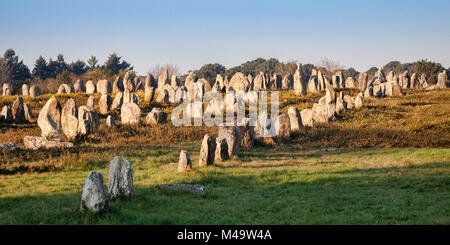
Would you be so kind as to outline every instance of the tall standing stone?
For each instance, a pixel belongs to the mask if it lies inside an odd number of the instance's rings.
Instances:
[[[112,92],[112,88],[111,83],[109,80],[104,79],[97,82],[97,92],[101,94],[108,94]]]
[[[294,91],[295,95],[299,96],[302,95],[306,95],[307,91],[306,92],[306,87],[304,83],[304,77],[301,64],[298,64],[297,68],[294,74]]]
[[[15,122],[24,122],[26,121],[24,105],[23,98],[19,96],[13,103],[12,107],[11,109],[13,118]]]
[[[202,142],[200,154],[199,159],[199,166],[202,167],[212,165],[214,164],[216,145],[216,138],[207,134],[208,135],[205,135]]]
[[[293,107],[289,107],[288,111],[288,115],[290,119],[290,121],[291,131],[295,131],[300,129],[303,126],[301,120],[300,114],[297,108]]]
[[[109,94],[102,94],[100,98],[98,103],[99,105],[99,113],[102,115],[107,115],[109,113],[111,106],[112,100]]]
[[[29,93],[29,88],[28,84],[23,84],[22,87],[22,94],[23,96],[27,96],[31,95]]]
[[[38,86],[34,85],[33,84],[30,88],[30,95],[33,99],[34,98],[38,96],[40,96],[40,90]]]
[[[70,98],[71,99],[67,100],[62,109],[61,118],[61,123],[62,131],[66,137],[66,138],[70,140],[70,141],[75,140],[78,135],[78,111],[76,103],[74,99]]]
[[[120,199],[129,199],[133,198],[135,193],[134,186],[134,171],[129,161],[125,157],[121,156],[117,156],[110,162],[109,177],[109,183],[108,192],[111,200]]]
[[[93,81],[91,80],[90,80],[86,82],[86,93],[88,94],[92,94],[96,92],[96,87]]]
[[[52,96],[46,103],[41,110],[37,121],[38,125],[41,129],[41,135],[47,138],[59,138],[61,135],[61,106],[55,96]]]
[[[227,126],[229,127],[221,126],[223,127],[219,127],[218,137],[219,139],[224,138],[227,140],[228,148],[228,153],[230,157],[239,155],[240,151],[241,136],[240,129],[238,126]]]

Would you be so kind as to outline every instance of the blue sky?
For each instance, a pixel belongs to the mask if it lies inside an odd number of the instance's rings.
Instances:
[[[282,61],[295,60],[299,62],[316,64],[323,57],[328,57],[347,67],[354,67],[358,70],[366,70],[373,66],[381,66],[392,60],[409,62],[424,58],[439,62],[446,67],[450,66],[450,1],[446,0],[339,0],[268,1],[234,0],[221,1],[207,0],[121,1],[107,0],[74,1],[48,0],[0,0],[0,53],[12,47],[31,69],[39,55],[56,58],[58,53],[62,53],[68,63],[79,58],[85,61],[91,54],[97,56],[102,64],[110,53],[115,52],[134,65],[136,71],[142,75],[155,65],[169,63],[176,64],[182,72],[197,68],[206,63],[219,63],[231,67],[259,57],[267,58],[274,57]]]

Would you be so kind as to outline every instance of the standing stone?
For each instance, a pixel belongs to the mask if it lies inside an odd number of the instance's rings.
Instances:
[[[156,89],[161,90],[163,90],[164,89],[166,84],[170,84],[169,77],[169,73],[167,69],[165,69],[158,77],[158,88]]]
[[[40,90],[38,86],[34,85],[33,84],[30,88],[30,96],[33,98],[37,98],[35,97],[40,96]]]
[[[66,90],[64,84],[61,84],[58,89],[57,94],[62,94],[66,93]]]
[[[357,95],[354,100],[354,104],[356,109],[361,108],[363,105],[364,101],[364,97],[361,93]]]
[[[59,138],[61,135],[61,106],[55,96],[52,96],[46,103],[40,112],[37,122],[42,132],[41,135],[47,138]]]
[[[215,160],[219,160],[221,161],[226,160],[229,158],[228,151],[228,146],[227,142],[225,138],[221,138],[223,139],[216,139],[216,145],[215,156]]]
[[[403,94],[402,95],[402,90],[400,85],[394,85],[393,88],[393,96],[402,96]]]
[[[86,93],[88,94],[92,94],[96,92],[96,87],[93,81],[91,80],[90,80],[86,82]]]
[[[446,70],[443,70],[438,76],[438,81],[435,87],[435,88],[439,89],[443,89],[448,87],[449,80],[447,74]]]
[[[12,112],[10,106],[6,105],[2,108],[2,110],[0,114],[0,121],[8,122],[12,122],[13,121],[13,117]]]
[[[292,74],[288,74],[284,76],[282,80],[282,89],[285,90],[293,88],[294,80],[294,78]]]
[[[24,107],[25,117],[28,122],[31,122],[32,120],[32,110],[30,105],[28,104],[24,104]]]
[[[112,116],[110,115],[109,114],[106,120],[106,126],[109,128],[115,127],[115,122]]]
[[[306,87],[304,83],[304,76],[302,70],[302,65],[300,64],[298,64],[297,68],[294,74],[294,91],[295,95],[299,96],[302,95],[306,95]]]
[[[71,148],[73,147],[73,143],[67,142],[61,142],[60,139],[49,139],[45,137],[33,136],[25,136],[23,140],[25,148],[27,149],[36,150],[42,149],[63,148]]]
[[[67,100],[62,109],[61,118],[61,123],[62,131],[66,137],[69,141],[75,140],[78,135],[78,111],[76,103],[74,99],[70,98],[71,99]]]
[[[151,102],[153,100],[155,91],[154,92],[154,87],[150,86],[149,85],[148,87],[146,82],[144,89],[145,93],[145,97],[144,98],[145,102]]]
[[[29,93],[29,88],[28,84],[23,84],[22,87],[22,94],[23,96],[27,96],[31,95]]]
[[[336,93],[334,89],[332,88],[334,87],[329,86],[326,88],[325,103],[329,104],[330,103],[335,103],[336,99]]]
[[[148,124],[155,125],[163,124],[167,122],[167,115],[162,109],[158,108],[153,108],[151,112],[147,115],[146,119],[146,123]]]
[[[159,90],[158,88],[159,92],[158,95],[156,99],[156,102],[161,103],[168,103],[169,101],[169,95],[167,90],[165,89]]]
[[[74,88],[74,92],[77,93],[83,93],[85,92],[85,88],[83,82],[81,80],[77,80],[74,84],[73,86]]]
[[[365,72],[363,72],[359,74],[358,79],[358,83],[360,91],[365,91],[367,87],[368,79],[367,73]]]
[[[139,107],[134,103],[124,103],[121,108],[121,120],[122,124],[127,124],[131,125],[138,124],[140,123],[141,113],[141,111]]]
[[[289,138],[290,136],[291,129],[290,118],[288,114],[286,113],[281,113],[279,116],[274,119],[275,128],[278,138]]]
[[[191,160],[189,155],[186,150],[181,150],[180,154],[179,159],[177,170],[179,172],[187,172],[192,170],[192,165]]]
[[[216,138],[207,134],[208,135],[205,135],[202,142],[200,154],[199,159],[199,166],[202,167],[208,166],[214,164],[216,145]]]
[[[107,187],[105,186],[102,173],[91,171],[85,181],[83,185],[81,200],[80,209],[82,211],[88,210],[94,213],[100,213],[106,211],[108,208],[108,199],[109,201]]]
[[[64,88],[65,93],[74,93],[74,88],[72,84],[62,84],[62,85]]]
[[[347,88],[357,88],[358,86],[358,85],[354,79],[353,77],[348,77],[345,81],[344,85],[346,89]]]
[[[313,122],[312,111],[311,109],[305,109],[301,111],[300,114],[302,125],[311,127],[313,126]]]
[[[344,100],[343,93],[341,92],[340,96],[336,98],[336,112],[338,115],[345,111],[346,109],[346,108]]]
[[[109,177],[109,183],[108,192],[111,200],[120,199],[129,199],[133,198],[135,193],[134,186],[134,171],[129,161],[125,157],[121,156],[117,156],[110,162]]]
[[[222,126],[220,127],[219,128],[218,137],[219,139],[224,138],[227,140],[228,148],[228,154],[230,157],[239,155],[240,151],[241,136],[240,129],[238,126],[232,126],[224,127],[226,126]]]
[[[87,101],[86,104],[86,106],[88,106],[92,108],[94,108],[95,102],[95,98],[94,96],[90,96]]]
[[[119,76],[117,76],[113,83],[112,87],[113,93],[117,93],[125,91],[124,90],[123,81],[121,77]]]
[[[108,94],[112,92],[112,88],[111,83],[110,81],[105,79],[106,80],[101,80],[97,82],[97,92],[101,94]]]
[[[240,91],[247,92],[248,88],[250,87],[250,83],[247,76],[240,72],[238,72],[234,74],[231,79],[230,82],[229,86],[233,88],[234,91]],[[280,82],[280,87],[281,85],[281,80]]]
[[[348,95],[345,95],[344,97],[344,101],[346,105],[346,109],[348,109],[349,110],[354,108],[355,107],[354,105],[354,101],[352,97]]]
[[[295,131],[301,129],[299,128],[303,127],[301,120],[300,114],[297,108],[293,107],[289,107],[288,111],[288,115],[290,119],[290,123],[291,131]]]
[[[123,102],[123,93],[121,92],[117,92],[115,96],[111,106],[111,110],[115,110],[117,108],[121,107],[121,106]]]
[[[14,121],[19,123],[27,121],[26,120],[24,107],[23,98],[19,96],[13,103],[11,110]]]
[[[107,115],[109,113],[112,101],[112,100],[109,94],[102,94],[99,100],[99,113],[102,115]]]
[[[240,146],[242,149],[249,150],[253,148],[255,143],[255,139],[254,126],[251,126],[249,120],[245,120],[244,125],[239,127],[240,129],[241,139]]]
[[[13,88],[11,84],[7,82],[5,83],[3,83],[2,92],[3,90],[3,96],[9,96],[13,94]]]
[[[99,125],[98,118],[97,114],[92,107],[88,106],[80,106],[78,109],[78,135],[83,136],[89,135],[97,130]]]

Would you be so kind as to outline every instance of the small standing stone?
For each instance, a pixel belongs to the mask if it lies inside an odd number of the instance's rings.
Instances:
[[[226,160],[229,158],[228,151],[228,146],[227,142],[225,138],[221,138],[223,139],[217,139],[216,142],[215,159],[216,160],[222,160],[220,161]]]
[[[177,170],[179,172],[187,172],[192,170],[192,165],[190,157],[186,150],[182,150],[180,153],[180,155]]]
[[[82,211],[88,210],[94,213],[98,213],[106,211],[108,208],[108,196],[107,187],[105,186],[102,173],[91,171],[85,181],[83,185],[81,200],[80,209]]]

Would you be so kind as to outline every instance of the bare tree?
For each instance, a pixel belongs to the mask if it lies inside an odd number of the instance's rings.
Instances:
[[[168,64],[160,65],[162,64],[157,64],[149,69],[149,72],[156,78],[165,70],[167,69],[169,74],[169,77],[175,74],[176,75],[178,75],[179,71],[179,67],[176,65],[172,64]]]
[[[343,70],[345,67],[339,64],[339,62],[332,60],[326,57],[322,58],[321,58],[320,62],[317,65],[318,68],[322,70],[323,73],[329,77],[331,77],[336,71]]]

